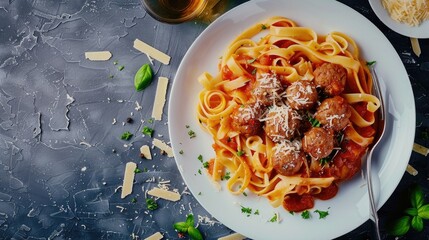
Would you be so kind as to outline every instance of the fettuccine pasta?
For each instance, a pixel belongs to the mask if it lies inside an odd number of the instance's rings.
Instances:
[[[262,22],[255,24],[236,37],[227,48],[219,63],[218,72],[213,75],[203,71],[198,80],[203,87],[199,95],[197,113],[200,124],[213,138],[214,157],[210,160],[208,171],[211,178],[216,181],[227,180],[226,187],[232,194],[241,194],[245,191],[250,191],[260,196],[266,197],[273,207],[283,206],[287,211],[301,211],[314,207],[314,199],[330,199],[337,194],[339,183],[351,179],[361,168],[361,158],[373,140],[376,131],[375,114],[380,105],[379,99],[371,94],[372,79],[365,61],[361,58],[358,46],[353,39],[341,32],[332,32],[326,35],[319,35],[311,28],[299,26],[293,21],[284,17],[272,17]]]

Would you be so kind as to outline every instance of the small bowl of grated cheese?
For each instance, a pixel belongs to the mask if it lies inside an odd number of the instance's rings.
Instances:
[[[417,38],[429,38],[429,0],[369,0],[370,5],[377,16],[387,27],[400,34],[405,36]]]

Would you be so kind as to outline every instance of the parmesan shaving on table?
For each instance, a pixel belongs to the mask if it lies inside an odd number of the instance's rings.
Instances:
[[[159,77],[156,91],[155,96],[154,104],[152,113],[152,117],[156,120],[161,120],[162,118],[163,109],[166,101],[166,97],[168,84],[168,78],[163,77]]]
[[[154,144],[152,145],[158,148],[166,153],[168,157],[174,157],[174,155],[172,149],[172,148],[162,141],[158,139],[154,138],[152,143]]]
[[[410,38],[412,49],[414,53],[415,53],[417,57],[419,57],[421,53],[421,50],[419,42],[417,38]]]
[[[155,187],[147,192],[147,194],[160,198],[171,201],[176,201],[180,200],[181,196],[179,193],[163,189]]]
[[[222,237],[218,238],[218,240],[241,240],[246,239],[246,237],[238,233],[232,233],[232,234]]]
[[[152,235],[144,239],[145,240],[159,240],[163,238],[163,235],[159,232],[157,232]]]
[[[157,60],[162,63],[166,65],[168,65],[170,61],[171,57],[155,48],[142,41],[138,39],[135,39],[134,44],[134,48],[144,53],[152,58]]]
[[[408,163],[406,170],[410,175],[415,176],[419,173],[418,172],[414,167],[409,164]]]
[[[382,0],[382,4],[384,8],[388,11],[391,18],[396,21],[400,23],[404,23],[410,26],[414,27],[420,25],[424,21],[429,19],[429,0]]]
[[[132,193],[133,184],[135,175],[135,171],[137,167],[136,163],[132,162],[128,162],[126,165],[125,170],[122,188],[121,197],[122,199]]]
[[[85,52],[85,58],[92,61],[104,61],[109,60],[112,56],[111,52],[109,51],[97,51],[95,52]]]
[[[415,143],[413,145],[413,151],[414,151],[425,156],[427,156],[429,152],[429,149],[419,144]]]

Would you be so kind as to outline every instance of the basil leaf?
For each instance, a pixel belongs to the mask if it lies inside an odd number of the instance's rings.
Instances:
[[[411,225],[415,230],[420,232],[421,231],[422,231],[424,226],[422,217],[416,216],[412,218]]]
[[[422,190],[420,186],[418,185],[416,185],[412,190],[410,197],[411,203],[413,207],[417,209],[424,205],[424,195]]]
[[[427,205],[424,205],[419,208],[418,207],[417,213],[418,211],[418,216],[424,219],[429,219],[429,204],[425,204]]]
[[[193,226],[194,224],[194,219],[192,214],[189,214],[187,217],[186,222],[188,226]]]
[[[189,235],[191,239],[196,240],[203,240],[203,237],[199,230],[192,226],[189,226],[187,230]]]
[[[136,73],[134,79],[134,85],[136,90],[139,91],[140,91],[146,88],[152,82],[153,74],[152,70],[149,64],[144,64]]]
[[[409,215],[413,216],[417,216],[418,214],[418,212],[416,208],[409,208],[405,210],[405,214],[406,213]]]
[[[409,230],[411,221],[411,217],[409,216],[403,216],[395,221],[390,227],[389,229],[389,233],[394,236],[401,236],[406,234]]]
[[[189,225],[185,222],[177,222],[173,224],[174,230],[175,228],[178,232],[183,233],[187,233]]]

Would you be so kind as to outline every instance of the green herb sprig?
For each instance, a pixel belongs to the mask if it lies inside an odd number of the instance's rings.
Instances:
[[[412,188],[410,196],[411,207],[405,210],[405,215],[394,221],[392,225],[388,226],[388,231],[390,235],[397,236],[402,236],[406,234],[411,228],[419,232],[423,230],[424,226],[423,219],[429,219],[429,204],[425,204],[424,199],[424,194],[420,186],[416,184],[416,186]]]
[[[191,239],[194,240],[203,240],[203,236],[202,235],[198,229],[194,227],[195,224],[193,215],[192,214],[188,214],[185,222],[177,222],[173,224],[174,229],[183,234],[188,234]]]
[[[142,130],[142,133],[150,137],[154,136],[153,135],[154,129],[151,128],[147,126],[144,126]]]
[[[124,132],[121,136],[121,139],[124,140],[128,141],[129,140],[132,138],[133,134],[128,131]]]
[[[154,210],[158,209],[158,205],[155,200],[151,198],[147,198],[146,201],[146,206],[148,210]]]
[[[147,87],[149,86],[152,81],[153,77],[153,73],[151,68],[149,64],[145,64],[141,66],[141,67],[136,73],[134,79],[134,84],[136,91],[141,91]]]

